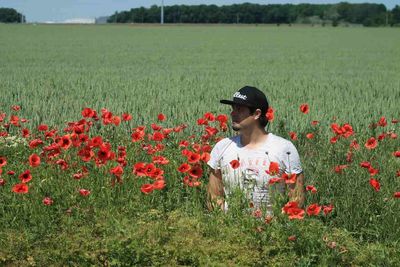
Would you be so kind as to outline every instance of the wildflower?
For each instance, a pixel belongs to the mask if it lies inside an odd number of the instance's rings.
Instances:
[[[313,139],[314,138],[314,134],[312,133],[308,133],[307,135],[306,133],[306,138],[309,139]]]
[[[304,114],[308,114],[309,112],[309,105],[307,104],[302,104],[300,107],[300,111]]]
[[[48,130],[48,126],[45,124],[40,124],[37,129],[39,130],[37,131],[47,131]]]
[[[79,192],[80,195],[85,197],[89,195],[90,195],[91,192],[89,190],[85,189],[80,189]]]
[[[45,197],[42,201],[42,202],[45,206],[49,206],[53,204],[53,199],[49,197]]]
[[[203,172],[202,167],[201,169],[200,165],[196,165],[192,167],[191,168],[189,171],[189,175],[192,177],[196,178],[200,178],[202,176]]]
[[[31,167],[36,167],[40,165],[41,161],[40,157],[36,154],[33,154],[29,156],[29,163]]]
[[[330,213],[332,212],[333,208],[334,208],[332,204],[330,204],[326,206],[322,206],[322,209],[325,216]]]
[[[160,115],[159,113],[157,117],[159,121],[163,121],[167,118],[166,117],[164,114],[160,113]]]
[[[296,140],[298,139],[297,134],[294,132],[289,132],[290,138],[295,141]]]
[[[272,122],[274,119],[274,109],[271,107],[269,107],[266,114],[266,117],[269,122]]]
[[[373,187],[375,191],[380,191],[380,184],[378,180],[373,178],[370,178],[369,182],[372,187]]]
[[[365,146],[366,148],[371,150],[377,147],[378,143],[376,139],[374,137],[370,137],[372,138],[369,138],[365,144]]]
[[[231,161],[230,164],[233,169],[237,169],[240,165],[240,162],[236,159],[235,159]]]
[[[30,170],[28,170],[24,171],[21,175],[20,173],[19,179],[20,179],[22,183],[28,183],[32,178],[32,174],[31,176]]]
[[[0,156],[0,168],[6,165],[7,163],[6,157],[2,156]]]
[[[306,209],[308,215],[310,216],[314,215],[315,216],[319,214],[321,210],[321,206],[317,205],[319,204],[314,203],[307,207],[307,211]]]
[[[272,175],[276,175],[278,174],[280,170],[279,167],[279,163],[277,162],[270,162],[268,171],[267,172],[266,170],[267,174]]]
[[[306,188],[307,191],[311,191],[311,193],[316,193],[317,191],[317,189],[312,185],[307,185]]]
[[[165,181],[162,179],[158,179],[160,180],[156,180],[153,184],[153,188],[156,190],[162,190],[166,185]]]
[[[141,187],[141,192],[145,194],[150,194],[154,189],[154,185],[152,184],[143,184]]]
[[[17,184],[13,186],[12,191],[12,192],[20,194],[24,194],[28,193],[29,189],[27,185],[24,183],[20,183],[22,184]]]
[[[186,163],[181,164],[178,168],[178,171],[182,173],[185,173],[190,170],[190,165]]]

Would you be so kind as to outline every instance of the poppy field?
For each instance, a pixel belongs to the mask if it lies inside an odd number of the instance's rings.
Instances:
[[[122,26],[0,25],[0,200],[0,264],[7,266],[61,265],[148,266],[327,266],[400,266],[400,115],[399,36],[395,28],[340,28],[249,26]],[[235,91],[245,85],[253,85],[265,91],[270,103],[268,130],[292,141],[299,151],[305,177],[305,205],[289,201],[288,194],[276,195],[273,215],[266,214],[265,210],[255,210],[239,190],[231,196],[232,208],[226,213],[217,209],[209,211],[207,206],[208,160],[212,147],[222,138],[235,134],[230,127],[229,107],[218,103],[220,99],[229,99]],[[268,184],[273,187],[280,183],[286,186],[295,182],[296,175],[280,175],[278,163],[273,163],[268,171],[276,176]],[[239,168],[240,162],[231,162],[231,168]]]

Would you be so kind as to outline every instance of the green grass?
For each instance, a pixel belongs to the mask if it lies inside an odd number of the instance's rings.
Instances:
[[[398,139],[385,138],[376,149],[369,151],[363,146],[367,139],[385,132],[399,133],[399,124],[392,124],[390,119],[400,119],[398,105],[400,94],[399,36],[394,28],[341,28],[246,26],[120,26],[0,25],[0,77],[1,111],[29,119],[25,126],[37,136],[36,126],[42,122],[58,128],[61,136],[66,122],[79,120],[83,107],[106,108],[118,115],[129,111],[133,116],[133,120],[118,127],[95,124],[89,136],[100,134],[111,143],[114,152],[119,144],[127,147],[127,164],[121,185],[110,186],[112,177],[108,171],[117,164],[112,161],[98,169],[93,162],[85,163],[91,175],[78,181],[71,178],[83,164],[76,155],[78,149],[73,148],[60,154],[71,166],[65,171],[44,161],[39,168],[30,168],[27,161],[30,154],[42,152],[40,147],[32,150],[23,144],[10,148],[0,142],[0,156],[5,156],[8,162],[1,175],[7,184],[0,187],[0,248],[0,265],[111,265],[115,266],[146,265],[281,266],[296,265],[399,266],[400,200],[393,197],[394,192],[400,191],[400,177],[396,176],[400,161],[391,154],[400,148]],[[299,150],[306,177],[306,184],[316,185],[318,194],[307,193],[306,203],[334,204],[335,210],[328,216],[308,217],[303,221],[290,221],[280,213],[281,206],[277,205],[276,217],[270,225],[256,219],[238,207],[227,214],[205,211],[206,165],[200,188],[187,188],[182,183],[182,175],[175,170],[185,160],[177,146],[178,142],[195,133],[194,142],[199,143],[203,128],[195,123],[205,112],[228,113],[230,109],[218,103],[220,99],[229,98],[239,88],[247,84],[257,86],[265,92],[276,112],[276,117],[269,130],[288,139],[290,130],[298,133],[299,140],[293,141]],[[186,123],[189,127],[182,133],[174,133],[163,142],[167,148],[161,153],[172,161],[163,168],[167,185],[164,190],[145,195],[140,192],[140,186],[151,179],[134,176],[131,172],[133,164],[140,161],[150,162],[152,157],[142,152],[139,144],[130,142],[131,128],[156,122],[159,112],[166,114],[168,121],[160,123],[164,128]],[[353,126],[356,134],[333,145],[328,141],[333,135],[329,125],[335,121],[340,124],[347,122]],[[12,186],[19,182],[18,175],[29,167],[33,173],[29,194],[18,195],[11,192]],[[369,172],[358,165],[363,161],[369,161],[380,171],[376,178],[381,182],[381,191],[375,192],[369,184]],[[355,138],[362,148],[354,151],[352,163],[345,161],[349,144]],[[388,126],[371,129],[367,126],[379,120],[382,115],[388,119]],[[302,103],[310,104],[310,114],[304,115],[298,111]],[[334,173],[333,168],[341,163],[350,165],[340,174]],[[41,199],[50,195],[54,200],[53,206],[44,206]],[[91,189],[91,194],[86,198],[79,195],[79,188]],[[20,128],[11,126],[8,134],[20,136]],[[21,105],[21,112],[10,112],[10,106]],[[312,131],[316,138],[309,140],[304,136]],[[309,125],[313,119],[321,121],[317,127]],[[7,176],[7,170],[15,170],[16,176]],[[296,241],[287,240],[290,235],[296,235]],[[0,123],[0,132],[5,131],[4,123]],[[229,131],[218,136],[233,134]]]

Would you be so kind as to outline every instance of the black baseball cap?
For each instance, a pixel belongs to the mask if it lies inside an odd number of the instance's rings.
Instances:
[[[225,104],[232,105],[237,104],[260,109],[264,115],[267,111],[269,106],[267,98],[263,92],[257,88],[256,87],[248,86],[244,86],[236,92],[235,92],[233,96],[233,100],[220,100],[220,103]]]

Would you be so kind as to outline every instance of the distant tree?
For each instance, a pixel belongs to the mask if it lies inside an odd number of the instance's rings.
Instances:
[[[215,5],[176,5],[164,7],[164,23],[252,23],[257,24],[261,23],[280,24],[285,23],[290,24],[295,22],[302,23],[321,24],[329,21],[337,25],[341,22],[362,24],[366,26],[372,26],[385,25],[388,16],[385,6],[381,4],[351,4],[344,2],[337,4],[300,4],[296,5],[288,4],[274,4],[264,5],[248,3],[228,5],[219,7]],[[117,12],[109,18],[108,22],[131,23],[159,23],[161,9],[158,5],[154,5],[149,8],[140,7],[132,9],[128,11]],[[397,19],[397,8],[390,13],[390,23],[396,23]]]
[[[25,22],[25,16],[20,13],[18,13],[15,9],[9,8],[0,8],[0,22],[5,23],[18,23]]]
[[[396,5],[391,12],[390,25],[392,26],[398,24],[396,25],[400,25],[400,6]]]

